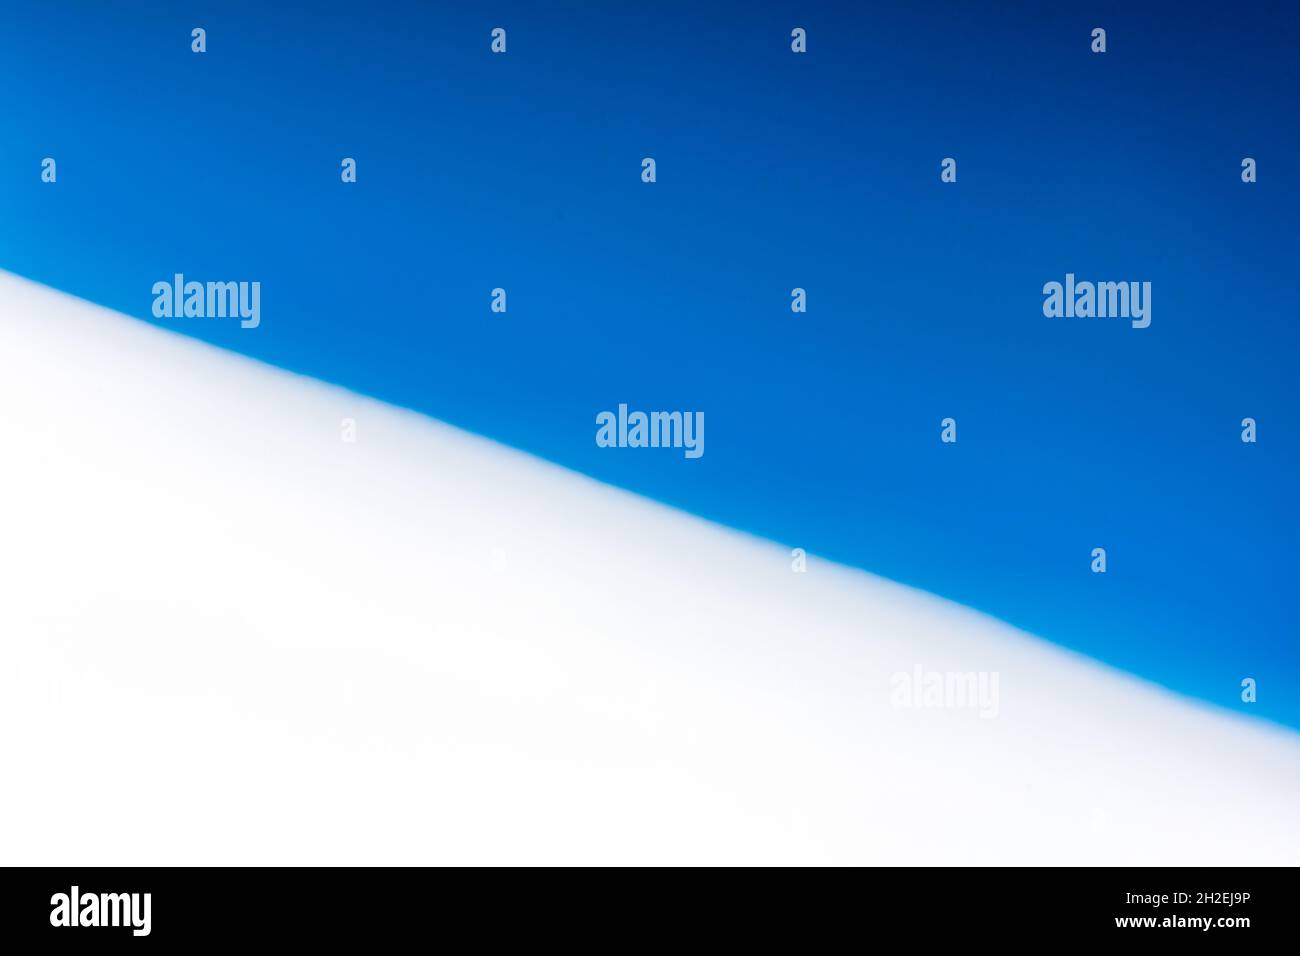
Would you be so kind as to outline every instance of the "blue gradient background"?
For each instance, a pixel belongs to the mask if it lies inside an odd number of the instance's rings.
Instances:
[[[243,332],[233,320],[165,319],[157,324],[421,411],[706,517],[939,593],[1179,691],[1300,728],[1300,660],[1295,623],[1297,508],[1295,227],[1299,18],[1288,5],[976,4],[424,3],[43,3],[9,1],[0,38],[0,266],[149,321],[155,280],[261,280],[263,326]],[[706,455],[596,449],[594,415],[618,405],[706,412]],[[1085,279],[1153,282],[1153,324],[1043,318],[1041,285],[1070,271]],[[509,54],[490,55],[489,30],[508,28]],[[939,443],[942,417],[959,420],[958,445]],[[1089,53],[1091,27],[1108,29],[1109,53]],[[358,159],[359,183],[339,183],[341,157]],[[942,157],[958,158],[959,183],[939,183]],[[1259,703],[1239,702],[1242,677],[1259,679]],[[789,52],[793,26],[809,30],[808,55]],[[1241,157],[1258,159],[1260,182],[1240,183]],[[488,311],[493,286],[509,290],[507,315]],[[58,185],[39,182],[43,156],[58,159]],[[792,287],[809,290],[808,314],[789,312]],[[1244,416],[1259,420],[1259,444],[1238,440]],[[1094,546],[1108,549],[1108,574],[1089,573]],[[657,158],[658,183],[640,183],[641,157]],[[193,26],[208,29],[208,53],[189,52]]]

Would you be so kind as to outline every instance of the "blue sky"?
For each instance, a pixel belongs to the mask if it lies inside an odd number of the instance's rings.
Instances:
[[[868,11],[859,4],[321,3],[288,13],[261,3],[11,4],[1,39],[0,266],[149,321],[152,283],[172,277],[262,282],[262,326],[253,332],[221,320],[161,320],[157,324],[421,411],[700,515],[936,592],[1182,692],[1300,728],[1300,672],[1292,565],[1298,542],[1294,283],[1297,48],[1300,18],[1278,5],[998,4],[900,4]],[[596,448],[594,415],[626,401],[632,408],[705,411],[706,455]],[[1043,318],[1041,286],[1065,276],[1152,282],[1152,324]],[[508,54],[488,52],[493,26],[508,29]],[[808,29],[808,54],[789,52],[791,27]],[[939,420],[958,420],[958,444],[939,443]],[[358,159],[358,183],[339,182],[341,157]],[[42,157],[58,159],[58,184],[39,182]],[[1259,680],[1259,703],[1239,702],[1239,681]],[[958,159],[958,183],[939,182],[940,159]],[[490,289],[507,288],[509,312],[489,312]],[[1238,440],[1244,416],[1259,420],[1258,444]],[[1259,183],[1240,182],[1243,156],[1259,160]],[[790,313],[790,289],[808,289],[808,313]],[[1108,29],[1108,53],[1089,52],[1092,27]],[[1089,572],[1091,549],[1107,548],[1108,574]],[[189,52],[193,26],[208,30],[208,53]],[[657,159],[658,182],[639,181],[644,156]]]

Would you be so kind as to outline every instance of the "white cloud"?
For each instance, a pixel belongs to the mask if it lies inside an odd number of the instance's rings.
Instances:
[[[7,864],[419,863],[468,862],[1291,863],[1300,857],[1300,736],[1184,700],[942,600],[812,558],[804,575],[790,572],[790,549],[714,526],[418,416],[237,357],[0,273],[0,507],[0,767],[0,839]],[[1000,674],[997,718],[968,709],[891,707],[890,675],[915,668]],[[356,442],[340,440],[340,422],[354,418]]]

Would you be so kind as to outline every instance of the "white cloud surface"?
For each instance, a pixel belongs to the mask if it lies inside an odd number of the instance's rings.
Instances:
[[[1062,650],[958,605],[811,557],[806,574],[791,573],[789,547],[746,537],[397,408],[234,356],[0,272],[0,748],[0,862],[45,865],[395,863],[550,863],[1239,864],[1300,862],[1300,734],[1196,704]],[[998,673],[998,716],[986,720],[975,709],[907,709],[891,705],[891,674],[924,670]],[[341,421],[355,419],[357,442],[341,441]]]

